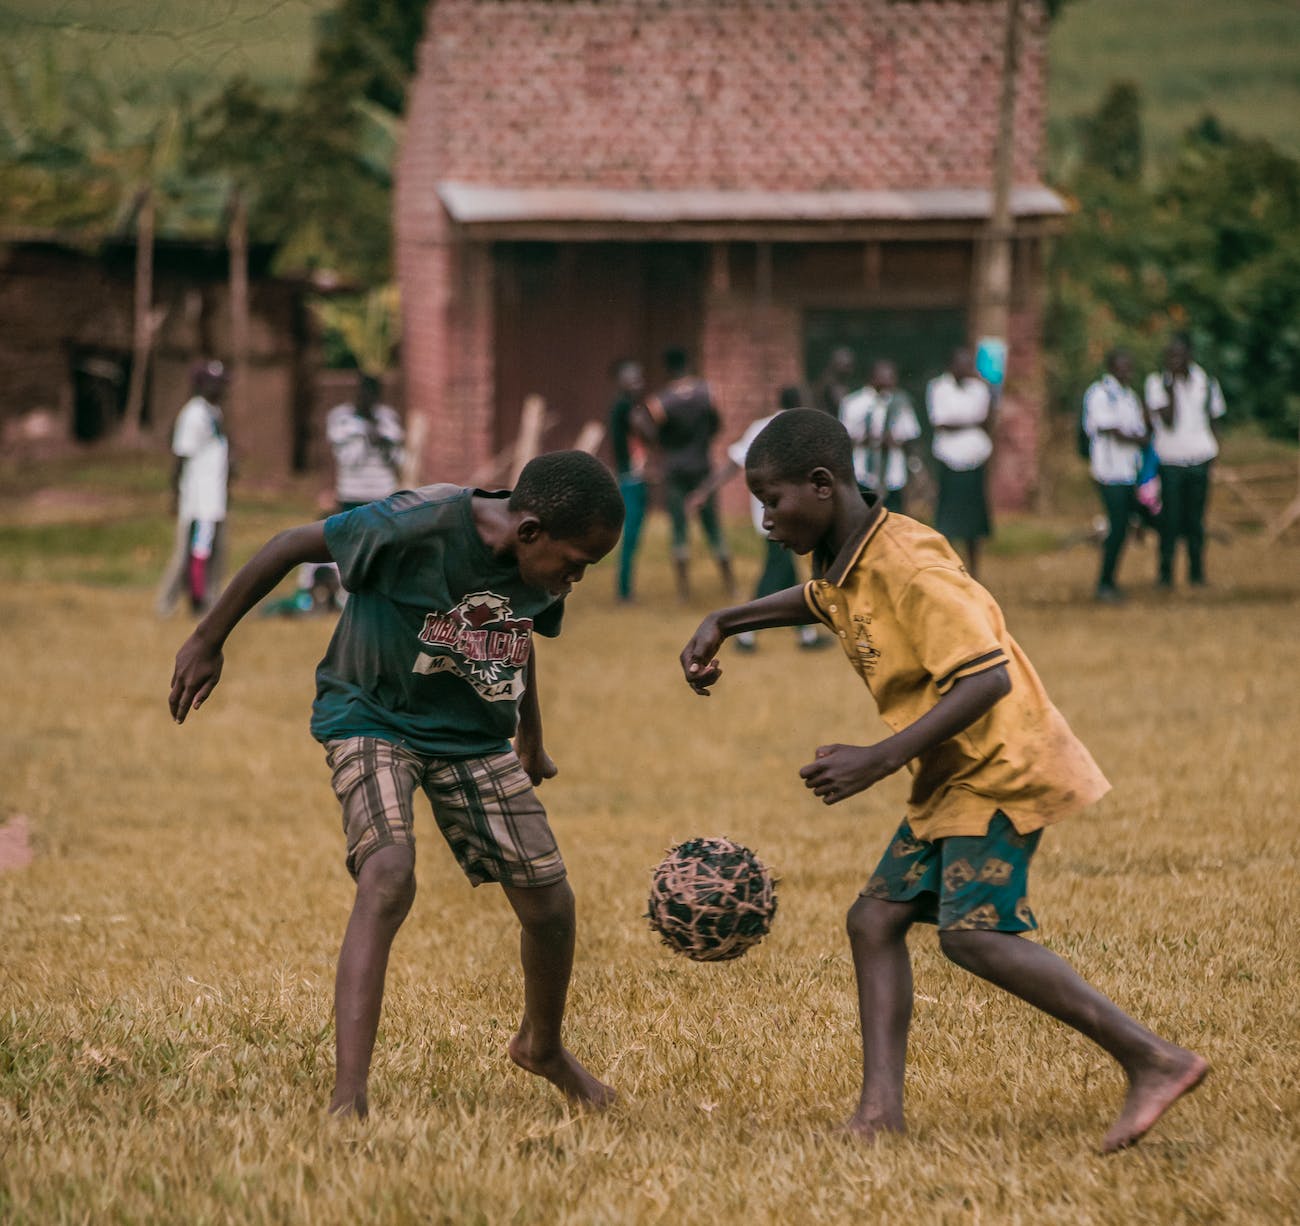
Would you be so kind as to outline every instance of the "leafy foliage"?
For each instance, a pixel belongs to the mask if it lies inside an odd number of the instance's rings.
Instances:
[[[327,364],[336,367],[354,366],[365,373],[378,376],[392,366],[400,336],[400,302],[397,284],[391,283],[359,296],[342,296],[318,300],[312,306],[323,328]]]
[[[326,269],[345,280],[365,284],[385,283],[391,275],[391,198],[394,162],[400,145],[405,94],[422,28],[426,0],[345,0],[318,21],[318,45],[308,80],[297,98],[287,105],[274,102],[266,91],[246,79],[236,79],[203,112],[196,149],[198,159],[225,167],[252,191],[251,228],[256,237],[280,244],[279,267],[289,270]]]
[[[1221,380],[1233,416],[1256,418],[1273,433],[1293,435],[1300,423],[1300,165],[1264,140],[1240,138],[1207,117],[1186,136],[1175,159],[1149,188],[1142,184],[1131,159],[1099,139],[1071,186],[1078,211],[1054,255],[1047,332],[1052,398],[1056,407],[1071,411],[1110,347],[1123,343],[1151,367],[1170,331],[1189,332],[1201,361]],[[1092,119],[1095,131],[1116,130],[1114,91]]]

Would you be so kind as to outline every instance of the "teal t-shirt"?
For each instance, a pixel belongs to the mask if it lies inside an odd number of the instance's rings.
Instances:
[[[509,492],[484,493],[448,484],[404,491],[325,520],[324,535],[349,597],[324,659],[319,666],[310,731],[321,743],[361,734],[401,744],[430,757],[485,756],[503,751],[516,730],[519,697],[523,694],[532,633],[559,635],[564,601],[524,583],[513,560],[495,557],[478,534],[470,508],[473,495],[506,499]]]

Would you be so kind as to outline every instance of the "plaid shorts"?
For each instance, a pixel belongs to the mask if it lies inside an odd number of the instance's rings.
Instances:
[[[1013,932],[1035,929],[1039,926],[1027,901],[1027,870],[1043,831],[1020,834],[1002,811],[996,812],[983,836],[955,836],[928,842],[916,839],[907,821],[903,821],[861,895],[896,902],[919,900],[922,908],[918,920],[936,924],[942,930],[986,929]]]
[[[541,803],[514,750],[478,758],[426,758],[398,744],[371,737],[358,736],[328,742],[325,747],[335,793],[341,803],[349,871],[355,879],[367,858],[381,847],[395,844],[415,848],[412,798],[417,784],[425,791],[442,834],[472,885],[495,881],[508,886],[542,887],[565,879],[566,870]]]

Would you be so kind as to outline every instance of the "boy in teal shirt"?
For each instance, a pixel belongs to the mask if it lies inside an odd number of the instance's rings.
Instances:
[[[347,867],[357,883],[356,898],[339,957],[335,993],[337,1069],[330,1113],[366,1115],[368,1077],[391,944],[415,897],[412,795],[419,785],[429,798],[439,827],[471,883],[499,882],[521,924],[525,998],[523,1021],[508,1047],[514,1063],[552,1082],[574,1102],[604,1107],[615,1095],[562,1046],[561,1031],[574,947],[574,900],[546,815],[533,789],[557,772],[543,745],[532,634],[558,635],[566,596],[585,571],[615,546],[624,508],[614,478],[600,462],[580,451],[539,456],[525,467],[513,491],[488,492],[441,484],[406,492],[276,535],[239,573],[178,653],[168,704],[178,724],[203,704],[221,677],[224,641],[242,617],[299,564],[335,562],[350,596],[318,673],[311,733],[325,746],[347,838]]]

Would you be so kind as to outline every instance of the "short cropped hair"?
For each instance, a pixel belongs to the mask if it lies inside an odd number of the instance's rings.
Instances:
[[[685,373],[689,367],[690,361],[689,355],[685,349],[678,346],[668,348],[663,354],[662,359],[666,371],[672,376],[678,376]]]
[[[783,411],[803,407],[804,399],[801,389],[796,385],[785,385],[778,392],[778,408]]]
[[[756,437],[746,455],[745,468],[749,472],[767,468],[778,480],[796,481],[803,479],[816,467],[825,467],[837,479],[850,484],[855,483],[851,440],[843,424],[826,412],[802,408],[792,408],[778,414]]]
[[[582,536],[597,526],[620,530],[624,517],[624,505],[616,482],[610,470],[599,460],[584,451],[571,450],[554,452],[538,456],[525,465],[511,494],[508,505],[511,511],[529,511],[537,516],[544,531],[556,539],[571,539]]]

